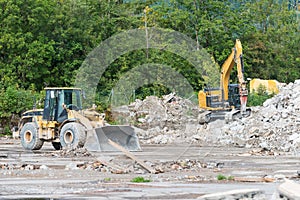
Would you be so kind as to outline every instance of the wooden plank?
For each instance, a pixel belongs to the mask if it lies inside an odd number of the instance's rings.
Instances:
[[[97,160],[98,161],[104,165],[111,168],[112,170],[112,172],[116,172],[120,173],[123,172],[121,173],[126,173],[126,169],[120,166],[104,160],[98,157]]]
[[[128,157],[135,161],[145,169],[151,173],[156,173],[156,170],[154,169],[150,166],[145,163],[141,160],[139,159],[133,154],[118,144],[109,139],[108,138],[108,143],[115,147],[117,149],[121,151]]]
[[[285,182],[278,186],[277,190],[279,194],[287,198],[287,199],[294,200],[299,200],[300,198],[300,184],[298,184],[295,182],[290,180],[286,180]]]
[[[240,182],[274,182],[275,180],[274,178],[270,178],[264,177],[263,178],[257,177],[234,177],[234,180]]]

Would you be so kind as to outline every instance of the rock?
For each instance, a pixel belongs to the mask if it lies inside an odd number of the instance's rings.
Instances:
[[[76,163],[68,163],[70,164],[66,165],[65,170],[77,170],[80,168],[78,168]]]
[[[294,84],[299,85],[300,85],[300,79],[298,79],[294,81]]]
[[[26,165],[24,169],[25,170],[33,170],[34,168],[34,166],[32,165]]]
[[[277,181],[281,181],[285,179],[287,177],[283,174],[278,174],[274,175],[274,177]]]
[[[292,134],[290,137],[289,135],[289,140],[292,141],[293,141],[300,137],[300,134],[299,133],[296,133]]]
[[[289,117],[289,113],[287,111],[283,111],[281,114],[281,116],[284,120],[285,119]]]
[[[182,170],[182,167],[178,164],[173,164],[171,167],[171,169],[176,170]]]
[[[38,168],[41,170],[48,170],[50,168],[45,165],[42,165]]]

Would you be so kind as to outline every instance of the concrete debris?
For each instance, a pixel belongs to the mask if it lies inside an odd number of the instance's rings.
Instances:
[[[198,171],[201,169],[205,168],[215,170],[213,169],[218,169],[219,166],[215,165],[215,166],[211,168],[209,167],[209,163],[204,163],[197,160],[184,159],[186,160],[181,160],[162,162],[159,161],[155,162],[145,162],[148,166],[154,169],[156,174],[160,173],[164,173],[176,171],[181,171],[185,172]],[[77,164],[78,169],[93,170],[103,172],[108,172],[114,174],[126,174],[130,173],[139,174],[145,174],[149,173],[149,170],[144,167],[140,165],[140,163],[135,162],[122,165],[123,169],[111,167],[114,165],[113,162],[107,163],[103,163],[99,161],[95,161],[97,162],[92,162],[81,164],[82,165]]]
[[[109,144],[110,144],[116,148],[121,151],[128,157],[132,159],[140,165],[145,169],[151,173],[156,173],[156,170],[151,167],[151,166],[147,164],[143,161],[138,158],[133,154],[121,146],[114,142],[109,139],[108,140]]]
[[[9,164],[3,163],[1,164],[0,165],[0,169],[3,170],[26,170],[24,171],[39,170],[37,169],[43,170],[48,169],[48,167],[44,165],[27,164],[20,164],[22,165],[14,164]]]
[[[65,170],[76,170],[80,168],[78,168],[76,163],[68,163],[70,164],[66,165]]]
[[[68,148],[64,149],[63,149],[59,151],[54,152],[52,155],[56,157],[90,157],[91,155],[91,153],[85,148],[73,148],[67,149]]]
[[[49,167],[45,165],[41,165],[40,168],[42,170],[49,170]]]
[[[143,101],[138,99],[128,106],[124,106],[113,110],[114,115],[117,120],[121,118],[124,123],[130,124],[136,127],[136,131],[142,143],[151,144],[167,144],[172,143],[176,140],[187,141],[192,137],[197,134],[197,130],[199,127],[197,119],[200,111],[197,104],[189,100],[175,95],[175,93],[172,93],[161,98],[154,96],[148,96]],[[194,140],[200,139],[198,138]]]
[[[278,186],[277,190],[278,192],[278,197],[281,197],[276,199],[284,199],[295,200],[299,200],[300,198],[300,184],[290,180],[286,180],[285,182]]]
[[[300,81],[298,80],[287,85],[281,89],[280,93],[264,102],[263,106],[256,107],[252,107],[252,114],[250,117],[237,120],[226,124],[224,120],[217,120],[204,125],[200,125],[197,120],[199,115],[204,110],[199,110],[198,105],[186,99],[179,97],[172,93],[161,98],[154,96],[150,96],[143,100],[137,100],[128,106],[125,106],[121,108],[115,109],[114,113],[130,124],[136,127],[136,131],[141,142],[145,144],[165,144],[185,142],[205,144],[228,145],[242,147],[262,149],[258,152],[251,152],[254,154],[277,155],[281,152],[293,152],[298,153],[300,149]]]
[[[286,87],[282,88],[280,93],[264,102],[263,106],[252,108],[252,116],[246,119],[244,119],[227,124],[222,129],[222,133],[218,138],[218,142],[222,144],[228,144],[253,148],[260,148],[267,151],[292,152],[298,153],[300,149],[300,84],[298,80],[293,83],[289,83]]]
[[[145,174],[149,173],[149,169],[147,169],[143,166],[142,166],[137,162],[123,163],[122,167],[118,166],[119,165],[114,164],[114,161],[107,162],[103,162],[98,160],[83,162],[71,162],[67,164],[63,169],[71,171],[76,170],[87,170],[96,171],[104,173],[121,174],[126,174],[130,173],[139,174]],[[161,162],[160,161],[154,162],[145,162],[145,165],[149,166],[148,168],[152,169],[156,172],[150,172],[155,174],[175,171],[198,171],[205,168],[214,170],[220,167],[218,164],[211,165],[211,163],[203,163],[198,160],[194,160],[186,159],[185,160],[181,160]],[[11,170],[9,171],[18,170],[23,170],[27,171],[32,170],[51,170],[51,167],[44,165],[27,164],[17,165],[0,164],[1,170]]]

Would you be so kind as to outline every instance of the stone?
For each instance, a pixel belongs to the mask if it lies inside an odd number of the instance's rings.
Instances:
[[[292,141],[293,141],[300,137],[300,133],[296,133],[292,134],[290,137],[289,135],[289,140]]]
[[[77,170],[80,168],[78,168],[76,163],[68,163],[70,164],[66,165],[65,170]]]
[[[34,166],[32,165],[26,165],[24,169],[25,170],[33,170],[34,168]]]
[[[274,177],[277,181],[281,181],[285,179],[287,177],[283,174],[275,174]]]
[[[45,165],[42,165],[38,168],[41,170],[48,170],[50,168]]]

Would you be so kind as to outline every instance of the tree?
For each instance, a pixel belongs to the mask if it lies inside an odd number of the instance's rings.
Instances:
[[[298,32],[298,24],[294,10],[289,10],[288,2],[284,1],[280,3],[270,0],[265,0],[261,1],[254,1],[247,4],[249,15],[251,19],[251,24],[255,25],[256,28],[254,32],[245,35],[245,39],[249,41],[247,43],[249,48],[246,57],[249,64],[247,68],[248,74],[254,78],[258,77],[264,79],[275,79],[279,81],[288,83],[296,79],[300,76],[299,67],[299,52],[299,40],[300,36]]]

